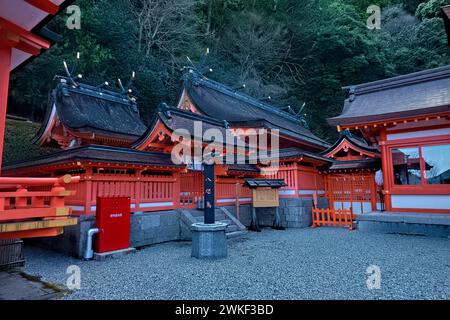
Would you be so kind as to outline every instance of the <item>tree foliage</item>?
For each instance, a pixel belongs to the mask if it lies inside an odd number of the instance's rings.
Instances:
[[[62,73],[62,60],[68,61],[89,83],[98,84],[106,80],[114,84],[117,78],[126,78],[135,70],[137,75],[133,90],[138,94],[142,118],[148,122],[159,102],[174,103],[178,93],[179,81],[184,66],[189,65],[187,57],[200,67],[213,69],[209,77],[232,86],[246,84],[246,92],[263,99],[271,98],[271,103],[280,107],[290,105],[296,112],[306,102],[304,112],[313,131],[320,136],[331,141],[335,136],[335,130],[326,124],[325,118],[340,114],[343,102],[342,86],[370,81],[444,65],[450,62],[446,35],[439,10],[446,0],[379,0],[378,4],[382,10],[381,30],[366,28],[367,8],[374,1],[366,0],[88,0],[78,0],[73,3],[79,5],[82,13],[81,30],[70,30],[65,27],[66,13],[62,13],[50,23],[50,28],[63,36],[62,40],[25,67],[13,74],[10,100],[10,111],[38,120],[42,119],[54,75]],[[81,60],[75,61],[76,52],[81,52]],[[203,57],[207,47],[211,52],[208,57]]]

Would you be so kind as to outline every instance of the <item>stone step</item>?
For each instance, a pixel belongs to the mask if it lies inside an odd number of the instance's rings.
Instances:
[[[239,237],[244,235],[248,232],[246,231],[236,231],[227,233],[226,234],[227,239],[230,239]]]
[[[230,232],[240,231],[238,226],[234,224],[229,224],[231,225],[228,225],[226,229],[226,233],[232,233]]]
[[[227,220],[227,217],[223,214],[221,215],[215,215],[215,221]],[[204,217],[203,215],[201,216],[194,216],[194,218],[195,218],[197,222],[202,222],[204,221]]]

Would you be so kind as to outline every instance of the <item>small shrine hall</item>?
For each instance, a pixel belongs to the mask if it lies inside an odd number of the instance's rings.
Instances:
[[[173,106],[161,102],[148,125],[140,118],[139,101],[127,87],[88,84],[70,74],[55,77],[55,84],[50,93],[45,118],[33,141],[36,145],[58,149],[53,153],[2,165],[0,188],[0,226],[22,219],[32,223],[26,229],[0,228],[0,238],[25,238],[57,236],[50,244],[53,248],[81,256],[87,230],[94,225],[98,197],[109,196],[130,197],[131,223],[131,245],[136,247],[166,241],[189,238],[189,226],[198,219],[197,209],[203,206],[203,167],[191,162],[175,163],[171,156],[172,150],[184,141],[174,138],[177,129],[185,129],[192,133],[192,139],[201,138],[209,128],[224,134],[231,132],[234,137],[233,143],[224,145],[224,153],[233,152],[236,145],[243,145],[245,157],[249,160],[252,151],[268,151],[275,142],[271,139],[265,148],[255,144],[252,135],[263,129],[277,137],[279,168],[268,176],[267,164],[261,161],[215,165],[215,205],[219,210],[217,219],[230,221],[229,234],[245,229],[250,223],[252,192],[245,179],[276,179],[284,182],[279,190],[281,223],[285,227],[306,227],[311,225],[311,209],[315,207],[350,210],[358,220],[370,220],[404,222],[405,216],[417,217],[426,222],[450,212],[450,65],[383,80],[343,88],[346,95],[342,113],[327,120],[339,133],[339,139],[331,144],[313,134],[302,116],[289,112],[211,79],[194,68],[188,68],[181,79],[179,94]],[[24,28],[13,27],[10,22],[0,17],[0,32],[7,30],[19,35],[18,42],[1,41],[15,46],[0,50],[0,93],[3,116],[3,133],[9,73],[20,61],[5,69],[4,60],[10,62],[21,50],[29,55],[38,54],[30,45],[47,49],[50,44]],[[56,13],[51,1],[17,1],[27,6],[48,4],[38,9]],[[267,217],[261,212],[261,224],[270,226],[274,214],[269,212]],[[52,208],[51,214],[38,214],[43,209]],[[39,226],[43,217],[52,222]],[[194,128],[199,121],[202,129],[199,133]],[[443,10],[445,21],[449,25],[447,11]],[[57,213],[69,220],[56,219]]]

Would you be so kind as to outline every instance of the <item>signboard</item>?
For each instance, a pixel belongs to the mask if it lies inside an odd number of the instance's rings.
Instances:
[[[279,196],[278,189],[267,188],[263,188],[259,187],[260,188],[253,189],[253,206],[254,208],[263,207],[278,207],[279,205]]]

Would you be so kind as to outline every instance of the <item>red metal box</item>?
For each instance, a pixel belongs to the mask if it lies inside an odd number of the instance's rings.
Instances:
[[[96,224],[99,231],[95,241],[95,251],[101,253],[123,249],[129,248],[130,244],[130,197],[97,197],[96,218]]]

